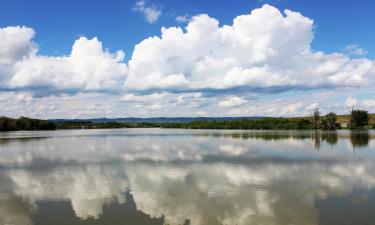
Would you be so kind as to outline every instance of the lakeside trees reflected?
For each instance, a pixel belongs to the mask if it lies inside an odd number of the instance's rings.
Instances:
[[[356,148],[361,148],[365,147],[369,145],[370,139],[371,138],[368,130],[364,130],[360,131],[352,131],[350,134],[350,140],[352,144],[354,150]]]

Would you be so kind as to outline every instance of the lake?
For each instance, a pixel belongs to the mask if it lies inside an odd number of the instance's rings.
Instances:
[[[375,132],[341,130],[336,132],[320,131],[240,131],[218,130],[142,129],[105,129],[99,130],[67,130],[0,133],[0,225],[66,225],[181,224],[214,225],[218,224],[237,225],[247,224],[268,225],[375,225]]]

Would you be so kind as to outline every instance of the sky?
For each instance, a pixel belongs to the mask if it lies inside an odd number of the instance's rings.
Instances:
[[[25,116],[50,119],[63,118],[189,116],[299,116],[310,115],[315,107],[319,107],[322,112],[348,113],[353,106],[375,112],[375,27],[373,23],[375,19],[375,2],[368,0],[362,1],[255,0],[207,1],[126,0],[91,1],[77,0],[56,1],[52,0],[1,0],[0,8],[0,115],[14,117]]]

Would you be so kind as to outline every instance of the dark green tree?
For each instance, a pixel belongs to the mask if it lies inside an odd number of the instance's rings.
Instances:
[[[52,130],[56,129],[56,124],[53,122],[46,120],[33,119],[25,117],[20,117],[19,119],[15,119],[6,117],[0,117],[0,131],[4,131],[25,130]]]
[[[367,111],[363,110],[354,110],[354,108],[351,112],[351,116],[350,127],[353,128],[362,128],[366,126],[368,124],[369,120],[369,116]]]
[[[328,129],[335,129],[336,127],[337,115],[335,113],[331,112],[329,113],[325,116],[325,127],[323,128]]]
[[[0,117],[0,131],[11,131],[16,130],[16,120],[11,118],[5,117]]]
[[[318,107],[317,106],[314,110],[313,115],[313,120],[314,128],[316,129],[320,127],[321,120],[320,117],[320,112]]]

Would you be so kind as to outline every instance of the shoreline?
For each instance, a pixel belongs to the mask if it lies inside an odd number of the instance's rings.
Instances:
[[[328,123],[326,117],[322,116],[317,121],[310,117],[284,118],[273,118],[269,117],[252,119],[243,119],[243,118],[227,120],[199,120],[187,122],[104,122],[82,121],[73,120],[71,121],[54,121],[26,118],[28,117],[21,117],[16,119],[5,117],[0,117],[0,131],[26,131],[55,130],[78,129],[104,129],[127,128],[162,128],[169,129],[173,128],[184,129],[200,129],[223,130],[325,130],[348,129],[375,129],[375,121],[374,114],[370,114],[368,122],[363,123],[359,126],[354,126],[350,124],[350,116],[346,115],[346,121],[343,123],[343,116],[338,116],[332,122]]]

